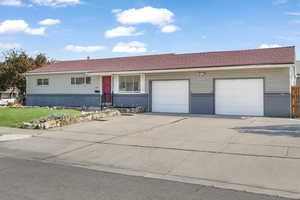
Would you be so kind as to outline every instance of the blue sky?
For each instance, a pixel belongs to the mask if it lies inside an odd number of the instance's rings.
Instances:
[[[300,0],[159,0],[33,0],[0,0],[0,50],[14,47],[23,49],[32,55],[43,51],[48,57],[59,60],[82,59],[87,57],[96,58],[143,55],[167,53],[182,53],[214,51],[248,49],[295,45],[296,47],[300,42]]]

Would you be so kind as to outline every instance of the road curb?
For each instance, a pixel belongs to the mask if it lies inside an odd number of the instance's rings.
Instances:
[[[178,176],[174,175],[162,174],[155,173],[130,169],[119,168],[112,166],[95,165],[90,163],[87,165],[79,163],[72,163],[66,162],[65,165],[71,165],[77,167],[86,168],[98,171],[127,175],[132,176],[136,176],[148,178],[158,179],[179,182],[193,184],[208,186],[218,188],[247,192],[251,193],[262,194],[270,196],[275,196],[288,198],[295,199],[300,199],[300,193],[296,191],[289,191],[273,188],[266,188],[261,186],[251,185],[247,185],[216,180],[211,180],[198,178]],[[64,163],[59,160],[57,163],[60,164],[64,164]],[[49,161],[44,161],[47,162]]]

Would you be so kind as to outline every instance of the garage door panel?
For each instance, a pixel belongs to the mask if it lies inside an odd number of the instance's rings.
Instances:
[[[239,115],[246,115],[263,116],[263,85],[263,79],[232,79],[227,80],[216,80],[215,89],[215,110],[216,114]]]
[[[152,84],[152,111],[155,112],[167,112],[184,113],[188,113],[189,111],[189,84],[187,80],[173,80],[171,81],[153,81]]]

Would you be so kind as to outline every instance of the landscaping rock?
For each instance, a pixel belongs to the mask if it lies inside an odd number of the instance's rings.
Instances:
[[[43,129],[47,129],[57,127],[57,123],[58,124],[56,120],[50,120],[43,123]]]
[[[56,114],[41,118],[38,120],[33,121],[29,123],[23,123],[20,128],[29,129],[46,129],[64,126],[65,125],[74,124],[74,123],[90,121],[95,120],[100,120],[104,118],[111,117],[120,116],[121,114],[119,110],[113,109],[108,109],[98,112],[83,112],[80,114],[73,115],[71,114]]]
[[[28,129],[34,129],[33,124],[31,123],[23,123],[21,126],[21,128]]]
[[[122,113],[141,113],[146,112],[146,109],[143,107],[139,106],[137,107],[130,107],[132,108],[125,107],[115,108],[117,109]]]

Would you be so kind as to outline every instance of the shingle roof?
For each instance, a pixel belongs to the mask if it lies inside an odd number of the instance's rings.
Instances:
[[[209,67],[239,66],[244,65],[282,64],[290,64],[295,62],[295,47],[291,46],[292,47],[286,47],[262,49],[243,50],[235,51],[211,52],[183,54],[166,54],[154,55],[113,58],[97,59],[84,60],[62,61],[52,64],[30,71],[30,73],[51,72],[77,71],[100,72],[111,72],[134,71],[156,70],[179,69]]]

